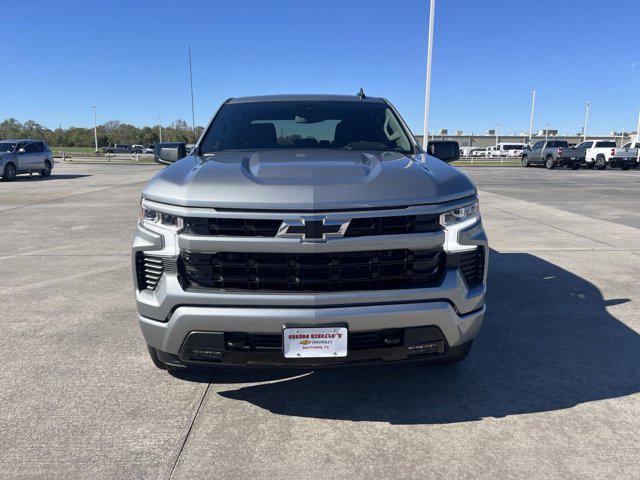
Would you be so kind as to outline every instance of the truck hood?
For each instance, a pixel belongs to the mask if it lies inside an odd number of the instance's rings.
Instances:
[[[242,151],[227,151],[205,156],[189,156],[159,172],[148,184],[143,192],[143,197],[154,201],[183,206],[228,209],[320,211],[334,209],[353,209],[377,207],[394,207],[444,202],[472,196],[476,193],[475,185],[459,170],[433,157],[424,154],[406,155],[395,152],[372,152],[299,149]]]

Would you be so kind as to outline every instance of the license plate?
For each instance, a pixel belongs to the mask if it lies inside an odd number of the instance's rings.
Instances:
[[[304,327],[300,328],[290,327],[283,328],[283,336],[284,358],[323,358],[347,357],[347,340],[348,332],[346,327],[318,327],[310,328]]]

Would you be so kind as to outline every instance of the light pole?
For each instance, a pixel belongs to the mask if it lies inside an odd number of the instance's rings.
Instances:
[[[98,144],[97,133],[96,114],[96,107],[94,106],[92,106],[93,113],[94,129],[95,152],[96,153],[98,153]]]
[[[194,144],[198,141],[195,137],[195,123],[194,104],[193,91],[192,68],[192,64],[191,53],[190,44],[188,48],[189,56],[189,65],[190,85],[191,99],[192,121],[192,130],[194,138]]]
[[[500,123],[497,123],[496,126],[496,146],[498,145],[499,135],[499,133]]]
[[[536,95],[536,91],[534,88],[532,91],[532,100],[530,117],[529,138],[529,143],[533,142],[532,141],[533,122],[534,118],[535,101]]]
[[[586,141],[587,131],[589,112],[591,102],[587,101],[586,103],[585,101],[585,119],[583,131],[583,142]]]
[[[548,122],[545,126],[545,140],[548,140],[549,129],[549,125]]]
[[[159,116],[159,143],[162,143],[162,118],[163,117]]]
[[[636,132],[636,142],[640,142],[640,111],[638,117],[638,122]]]
[[[426,151],[428,140],[428,132],[429,134],[428,122],[430,103],[431,72],[433,37],[435,10],[435,0],[430,0],[429,25],[428,38],[427,61],[426,84],[424,115],[423,138],[423,149]]]

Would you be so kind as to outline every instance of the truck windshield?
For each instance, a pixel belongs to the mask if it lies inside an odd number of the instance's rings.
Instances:
[[[12,153],[17,143],[3,142],[1,143],[0,144],[0,153]]]
[[[505,150],[521,150],[523,149],[523,145],[504,145],[503,148]]]
[[[597,145],[595,145],[599,148],[616,148],[617,146],[618,145],[614,142],[612,141],[604,141],[600,142],[597,142]]]
[[[291,148],[336,149],[370,151],[397,151],[407,153],[412,153],[412,145],[392,110],[384,103],[353,101],[275,101],[271,102],[254,102],[225,104],[220,110],[203,138],[200,149],[201,155],[225,150],[248,149],[282,149]]]

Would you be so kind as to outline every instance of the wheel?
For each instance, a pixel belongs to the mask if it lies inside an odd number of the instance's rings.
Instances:
[[[459,354],[443,360],[442,363],[445,364],[454,364],[459,363],[463,361],[467,358],[473,344],[473,340],[472,340],[464,344],[463,348]]]
[[[15,180],[17,173],[15,165],[12,163],[8,163],[5,167],[4,172],[2,178],[3,181],[10,182],[14,180]]]
[[[48,160],[46,160],[45,163],[45,168],[44,168],[39,172],[42,177],[48,177],[51,175],[52,167],[51,162]]]
[[[622,164],[621,162],[621,166],[620,164],[622,170],[629,170],[630,167],[628,163],[627,162],[623,162]]]
[[[578,170],[580,168],[580,164],[577,162],[571,164],[571,169],[574,170]]]
[[[604,155],[597,155],[595,165],[598,170],[605,170],[607,167],[607,163],[605,158]]]
[[[546,158],[546,162],[545,164],[546,168],[550,170],[554,169],[556,165],[555,161],[551,155],[548,155]]]
[[[592,161],[591,163],[586,163],[586,168],[591,170],[592,169],[596,166],[595,165]]]
[[[522,163],[523,167],[530,167],[530,164],[527,156],[526,155],[522,157]]]

